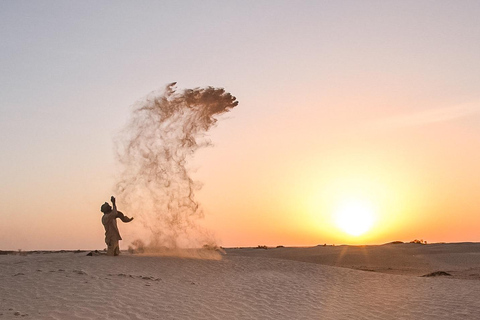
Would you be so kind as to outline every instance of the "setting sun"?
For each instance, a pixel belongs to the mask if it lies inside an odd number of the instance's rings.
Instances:
[[[374,220],[374,211],[369,204],[359,201],[351,201],[353,200],[342,203],[335,212],[335,221],[338,227],[345,232],[353,236],[359,236],[365,233],[370,230],[373,224]]]

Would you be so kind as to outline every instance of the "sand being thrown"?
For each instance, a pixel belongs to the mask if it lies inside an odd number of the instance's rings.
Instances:
[[[130,121],[116,139],[117,157],[122,169],[120,176],[116,185],[116,193],[123,207],[136,216],[136,221],[140,222],[144,229],[138,239],[132,243],[131,250],[144,253],[169,255],[173,253],[188,252],[179,248],[203,248],[216,249],[217,245],[209,232],[198,225],[198,221],[204,214],[201,207],[195,197],[195,192],[201,188],[200,183],[192,179],[187,164],[198,149],[211,145],[205,134],[216,124],[218,116],[227,112],[239,104],[235,97],[221,88],[212,87],[189,89],[178,92],[174,83],[170,83],[164,90],[154,91],[141,101],[135,104]]]

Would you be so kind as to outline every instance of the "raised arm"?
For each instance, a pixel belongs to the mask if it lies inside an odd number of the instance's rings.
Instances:
[[[111,196],[111,201],[113,206],[113,210],[117,211],[115,210],[117,210],[116,205],[116,200],[114,196]]]
[[[112,213],[115,218],[120,218],[123,222],[127,223],[133,220],[133,216],[132,218],[130,218],[126,216],[121,212],[117,210],[116,204],[116,200],[114,196],[111,196],[111,201],[113,205]]]
[[[118,212],[117,217],[118,218],[125,223],[131,222],[134,219],[132,218],[134,217],[130,218],[129,217],[124,215],[121,211],[116,211]]]

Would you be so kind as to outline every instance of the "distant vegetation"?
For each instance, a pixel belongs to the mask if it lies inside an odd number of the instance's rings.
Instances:
[[[416,240],[410,241],[410,243],[419,244],[427,244],[427,241],[426,241],[422,239],[418,240],[419,239],[414,239]]]
[[[267,249],[269,248],[265,245],[259,245],[254,249]]]
[[[427,241],[422,239],[419,240],[417,239],[414,240],[409,242],[409,243],[418,244],[422,244],[426,245],[427,243]],[[392,241],[394,242],[385,243],[388,244],[402,244],[405,242],[399,241]]]

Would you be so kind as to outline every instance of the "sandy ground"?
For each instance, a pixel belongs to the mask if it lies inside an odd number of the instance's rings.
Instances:
[[[270,248],[266,250],[251,248],[232,249],[228,250],[230,255],[242,255],[256,257],[262,257],[286,259],[361,270],[394,274],[420,276],[437,271],[449,272],[454,279],[463,279],[480,280],[480,243],[448,243],[423,245],[407,243],[403,244],[390,244],[374,246],[320,246],[304,248]]]
[[[221,260],[212,260],[157,256],[144,256],[125,254],[119,257],[87,256],[85,252],[35,253],[24,255],[0,255],[0,319],[284,319],[476,319],[480,313],[480,281],[467,279],[478,279],[480,244],[412,245],[411,244],[363,247],[329,247],[257,249],[227,249]],[[427,272],[440,270],[455,273],[452,277],[418,277]],[[383,271],[372,272],[357,269]]]

